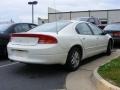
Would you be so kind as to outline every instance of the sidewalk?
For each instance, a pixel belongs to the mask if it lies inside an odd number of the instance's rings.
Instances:
[[[96,89],[92,81],[92,77],[91,79],[93,71],[94,70],[101,65],[111,60],[112,59],[117,57],[120,56],[120,50],[115,50],[117,51],[113,51],[112,55],[108,56],[104,56],[97,58],[97,59],[86,64],[81,66],[77,71],[70,73],[67,77],[66,82],[66,86],[67,90],[96,90]]]

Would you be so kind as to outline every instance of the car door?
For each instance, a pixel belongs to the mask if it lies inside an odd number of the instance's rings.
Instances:
[[[96,40],[96,39],[93,34],[89,26],[85,23],[79,23],[76,27],[76,31],[78,32],[80,40],[82,41],[84,50],[85,52],[85,56],[87,56],[87,57],[91,56],[95,54]]]
[[[95,50],[96,48],[96,53],[99,52],[106,50],[107,45],[108,41],[105,35],[102,35],[103,31],[96,26],[90,23],[88,23],[88,24],[93,32],[95,37],[96,37],[97,41],[96,39],[96,46]]]

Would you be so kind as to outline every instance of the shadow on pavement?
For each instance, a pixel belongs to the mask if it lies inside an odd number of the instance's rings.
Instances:
[[[13,90],[13,86],[14,88],[14,90],[50,90],[63,89],[65,88],[64,84],[65,86],[66,75],[67,77],[68,72],[65,71],[63,67],[64,66],[58,65],[33,65],[31,66],[20,63],[17,64],[3,68],[0,69],[0,81],[4,81],[4,83],[2,82],[0,82],[0,90]]]
[[[96,55],[92,57],[86,59],[81,62],[81,66],[82,65],[89,63],[98,59],[101,57],[107,56],[103,53],[102,54]]]
[[[7,60],[8,60],[8,57],[6,56],[0,55],[0,61]]]
[[[25,65],[20,68],[17,68],[16,71],[17,74],[27,76],[28,77],[29,75],[29,78],[33,78],[46,77],[58,75],[66,74],[69,72],[65,71],[65,70],[63,66],[61,65]]]
[[[120,49],[120,43],[118,43],[114,45],[115,50],[116,49]]]

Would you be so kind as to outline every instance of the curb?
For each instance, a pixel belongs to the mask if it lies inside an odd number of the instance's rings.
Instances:
[[[96,90],[120,90],[120,88],[111,84],[105,80],[97,73],[98,69],[99,68],[95,69],[92,76],[92,80],[96,87]]]

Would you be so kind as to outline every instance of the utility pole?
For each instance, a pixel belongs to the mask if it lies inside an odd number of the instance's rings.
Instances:
[[[39,3],[36,1],[32,1],[34,2],[28,2],[29,5],[32,5],[32,23],[34,23],[34,5],[37,5]]]

